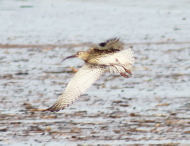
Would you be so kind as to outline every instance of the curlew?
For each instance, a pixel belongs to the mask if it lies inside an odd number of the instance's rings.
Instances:
[[[56,103],[55,103],[49,108],[44,111],[49,111],[53,112],[58,111],[63,109],[71,104],[91,86],[104,72],[108,71],[111,73],[121,73],[119,74],[128,79],[129,75],[132,75],[131,70],[132,64],[134,63],[134,59],[133,52],[132,48],[124,48],[124,43],[122,42],[117,38],[112,38],[94,47],[92,47],[86,51],[81,51],[74,55],[65,58],[63,61],[70,58],[77,57],[85,61],[84,65],[76,72],[76,73],[71,79],[66,88],[64,92],[59,98]]]

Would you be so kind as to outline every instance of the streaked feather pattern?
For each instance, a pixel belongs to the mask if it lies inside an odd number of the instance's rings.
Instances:
[[[51,106],[50,108],[46,109],[46,111],[52,111],[52,112],[61,110],[73,103],[74,101],[80,97],[80,95],[84,94],[87,89],[106,71],[108,71],[111,73],[119,73],[124,77],[128,78],[128,74],[132,75],[131,71],[132,65],[133,64],[135,60],[134,59],[133,52],[132,48],[124,49],[124,44],[117,38],[113,38],[101,43],[96,47],[95,48],[91,48],[87,51],[79,52],[75,55],[70,56],[66,58],[78,57],[84,60],[86,62],[71,79],[66,88],[64,92],[59,98],[56,103]]]
[[[103,72],[104,74],[105,69],[98,67],[97,66],[86,63],[77,71],[77,72],[71,79],[66,88],[64,93],[62,94],[54,105],[47,109],[45,110],[50,111],[58,111],[63,109],[73,103],[80,95],[84,94],[85,91],[100,77]]]

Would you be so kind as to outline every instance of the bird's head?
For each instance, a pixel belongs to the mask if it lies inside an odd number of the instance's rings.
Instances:
[[[69,56],[62,60],[65,61],[67,59],[77,57],[83,60],[86,60],[88,56],[88,53],[84,51],[79,51],[81,52],[77,52],[77,54],[70,56]]]
[[[82,60],[86,61],[89,55],[86,51],[81,51],[76,54],[78,58],[82,59]]]

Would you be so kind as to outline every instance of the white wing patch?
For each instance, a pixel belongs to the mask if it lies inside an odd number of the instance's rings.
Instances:
[[[118,52],[111,55],[108,55],[100,58],[98,62],[98,64],[105,65],[106,65],[108,70],[112,73],[123,73],[127,71],[124,69],[130,70],[135,60],[133,55],[133,51],[130,47],[129,49],[126,49]]]
[[[52,111],[52,112],[61,110],[73,103],[76,99],[78,99],[80,95],[84,94],[85,91],[101,76],[105,71],[106,70],[102,68],[97,66],[98,65],[94,65],[87,63],[85,63],[79,70],[71,79],[66,88],[64,93],[62,94],[54,105],[47,109],[45,110],[48,111]]]

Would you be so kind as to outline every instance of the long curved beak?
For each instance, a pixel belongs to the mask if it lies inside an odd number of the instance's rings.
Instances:
[[[71,56],[69,56],[62,60],[62,62],[66,60],[67,59],[77,57],[77,54]]]

